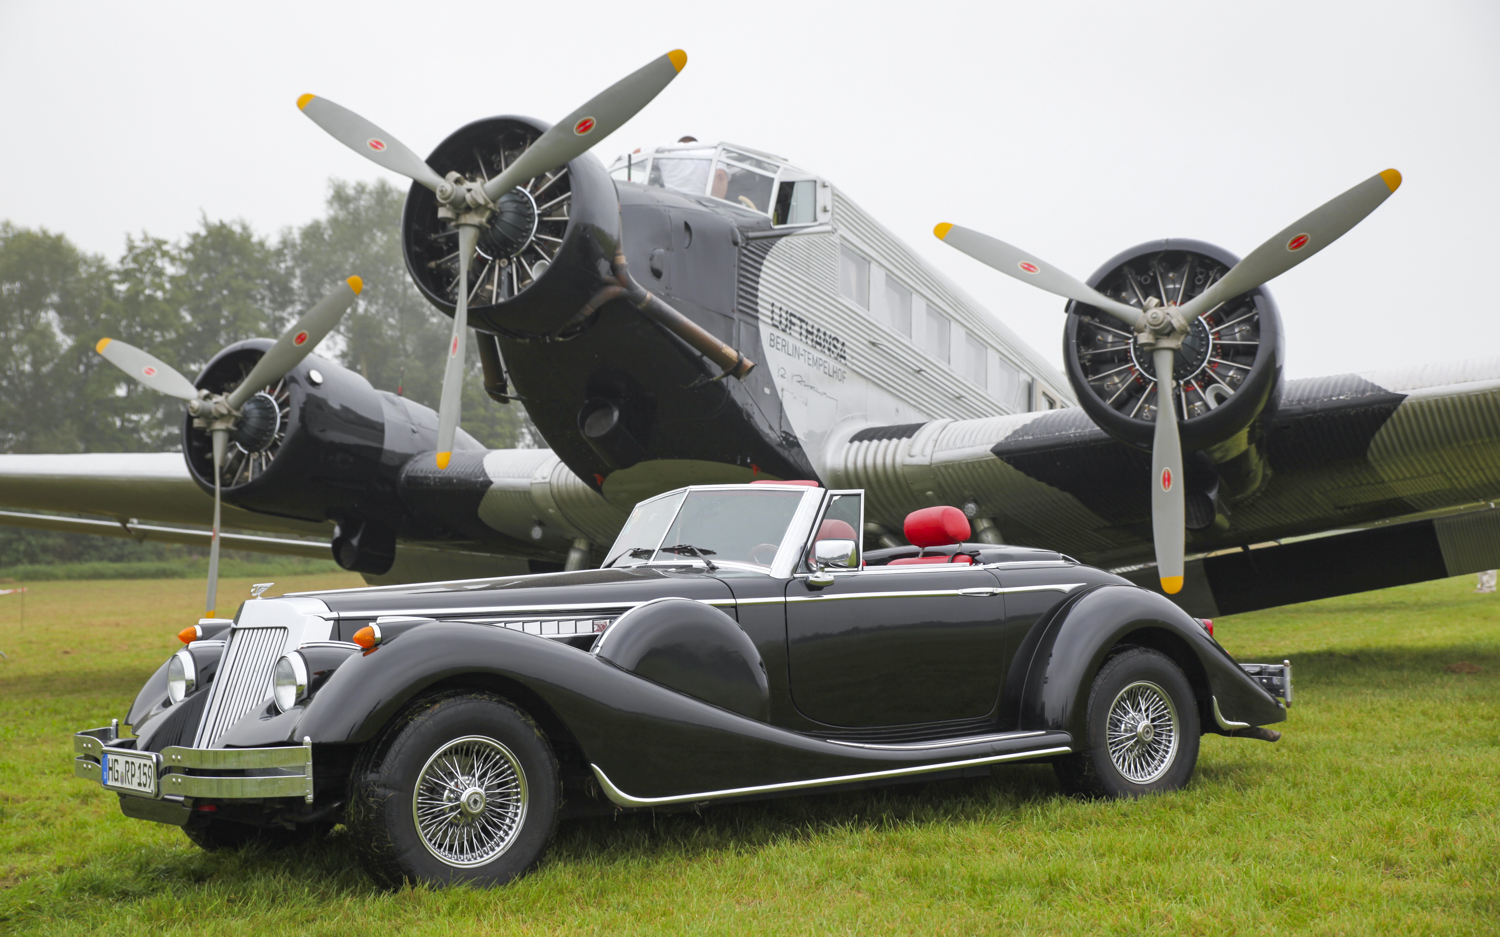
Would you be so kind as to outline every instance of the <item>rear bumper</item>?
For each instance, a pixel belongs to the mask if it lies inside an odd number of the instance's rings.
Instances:
[[[120,739],[114,725],[79,732],[74,735],[74,775],[101,784],[103,757],[112,752],[135,756],[149,756],[154,763],[156,782],[154,794],[105,786],[107,790],[132,798],[162,801],[193,799],[220,801],[299,797],[309,804],[313,801],[313,762],[311,742],[305,738],[303,745],[262,748],[224,749],[165,748],[159,753],[136,751],[134,739]]]

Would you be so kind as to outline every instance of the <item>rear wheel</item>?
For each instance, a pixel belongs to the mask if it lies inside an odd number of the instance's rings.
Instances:
[[[406,712],[367,753],[355,772],[346,822],[360,861],[375,879],[394,888],[405,882],[440,884],[465,883],[488,886],[505,884],[531,868],[542,855],[555,830],[560,793],[558,762],[539,727],[528,717],[497,697],[469,692],[424,701]]]
[[[1111,658],[1096,676],[1088,698],[1084,748],[1054,763],[1063,790],[1076,796],[1122,798],[1182,789],[1191,777],[1198,753],[1200,732],[1197,704],[1190,685],[1177,665],[1160,652],[1136,647]]]

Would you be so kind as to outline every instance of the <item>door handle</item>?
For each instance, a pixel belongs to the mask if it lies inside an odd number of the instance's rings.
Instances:
[[[959,590],[959,595],[968,596],[991,596],[999,594],[1002,590],[999,588],[972,588]]]

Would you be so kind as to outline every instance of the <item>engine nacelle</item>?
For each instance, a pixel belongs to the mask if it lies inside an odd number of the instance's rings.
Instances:
[[[481,235],[469,273],[469,323],[477,329],[524,340],[568,338],[590,322],[583,312],[608,274],[619,239],[620,211],[613,184],[599,160],[587,153],[573,160],[559,173],[539,176],[504,196]],[[457,299],[457,233],[453,223],[439,218],[434,193],[414,182],[402,213],[402,244],[408,271],[422,295],[451,316]],[[471,177],[494,178],[550,126],[528,117],[503,116],[483,119],[463,127],[438,145],[426,162],[443,176],[452,170]]]
[[[1282,385],[1283,334],[1278,308],[1264,286],[1231,299],[1197,320],[1176,358],[1174,402],[1184,451],[1208,450],[1215,464],[1237,456],[1250,440],[1240,436],[1264,414],[1274,412]],[[1090,306],[1070,301],[1064,341],[1065,370],[1082,407],[1099,427],[1126,444],[1149,450],[1153,437],[1157,402],[1153,361],[1122,322]],[[1138,307],[1152,296],[1168,305],[1180,305],[1200,293],[1237,263],[1239,258],[1216,246],[1187,238],[1148,242],[1124,251],[1101,266],[1086,282],[1107,296]]]
[[[221,478],[224,501],[257,512],[318,522],[333,520],[339,524],[334,553],[341,566],[363,572],[382,573],[393,560],[395,534],[416,538],[430,533],[428,523],[409,509],[398,492],[400,470],[414,455],[436,449],[437,416],[431,409],[376,389],[361,375],[319,356],[310,354],[278,383],[261,389],[242,407],[242,417],[230,438]],[[273,342],[268,339],[254,339],[230,345],[214,357],[196,379],[196,386],[218,393],[238,385]],[[183,451],[192,478],[207,494],[214,491],[211,438],[188,417],[183,424]],[[483,448],[460,430],[454,450]]]

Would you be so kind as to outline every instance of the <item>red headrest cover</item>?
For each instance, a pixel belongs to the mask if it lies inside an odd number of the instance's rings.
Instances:
[[[750,484],[799,486],[816,488],[821,487],[821,483],[815,480],[782,480],[761,479],[751,481]]]
[[[904,523],[904,535],[912,545],[923,548],[962,543],[970,536],[971,528],[968,520],[962,511],[950,506],[936,506],[915,511],[908,515]]]
[[[821,524],[814,541],[818,541],[831,539],[858,540],[852,525],[842,520],[834,519],[827,519]]]

